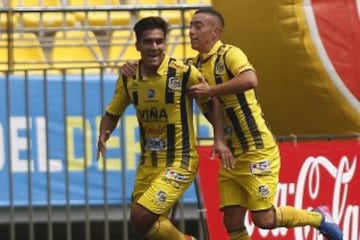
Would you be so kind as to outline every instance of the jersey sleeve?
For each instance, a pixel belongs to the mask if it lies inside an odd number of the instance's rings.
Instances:
[[[244,52],[240,49],[236,47],[231,47],[226,54],[225,59],[225,63],[228,70],[230,70],[233,75],[237,75],[247,70],[254,70],[253,66],[252,66]]]
[[[131,99],[129,97],[125,87],[124,84],[123,78],[120,76],[117,81],[113,97],[111,101],[107,106],[106,108],[106,112],[112,115],[117,116],[121,116],[122,114],[125,110],[127,106],[131,103]]]

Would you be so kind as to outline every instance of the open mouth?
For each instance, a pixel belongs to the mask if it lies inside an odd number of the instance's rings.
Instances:
[[[151,59],[155,59],[159,57],[160,57],[160,53],[151,53],[153,54],[148,54],[148,57]]]

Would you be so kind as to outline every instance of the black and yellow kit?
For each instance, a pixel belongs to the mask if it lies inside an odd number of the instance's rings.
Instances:
[[[224,119],[224,136],[236,160],[236,164],[234,169],[229,169],[221,168],[219,172],[219,186],[221,197],[221,207],[227,206],[240,205],[245,207],[250,210],[261,210],[270,208],[273,204],[277,189],[280,160],[278,148],[275,140],[265,121],[260,105],[257,99],[255,89],[250,89],[240,93],[224,95],[219,97],[222,107]],[[237,75],[245,71],[255,71],[245,54],[237,47],[218,41],[208,53],[199,55],[191,61],[195,64],[210,85],[220,84],[231,80]]]
[[[115,92],[112,101],[107,107],[106,112],[112,115],[120,116],[124,111],[128,105],[132,103],[135,107],[139,124],[141,139],[141,165],[162,167],[167,166],[176,166],[196,172],[198,165],[198,157],[195,146],[192,109],[193,111],[193,101],[186,93],[187,88],[195,84],[199,83],[198,77],[200,74],[196,67],[184,65],[182,61],[178,61],[167,56],[166,55],[155,76],[147,77],[142,76],[139,72],[133,77],[128,77],[120,76],[117,82]],[[137,65],[140,66],[141,62]]]
[[[275,142],[272,134],[269,130],[267,125],[263,117],[263,114],[256,96],[256,92],[253,88],[242,93],[221,96],[220,98],[224,111],[224,120],[225,124],[224,128],[226,136],[232,148],[238,151],[246,152],[253,149],[261,149],[274,146]],[[218,41],[214,46],[209,53],[198,56],[193,60],[193,64],[196,65],[210,85],[216,85],[228,81],[236,75],[242,72],[249,70],[255,71],[244,53],[237,47]]]

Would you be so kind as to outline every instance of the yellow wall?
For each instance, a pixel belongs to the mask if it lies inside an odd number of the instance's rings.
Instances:
[[[330,79],[318,55],[306,21],[303,2],[298,0],[212,0],[214,8],[223,13],[226,23],[222,41],[236,45],[243,49],[257,70],[259,81],[258,95],[266,117],[274,133],[278,135],[297,134],[337,134],[360,133],[360,102],[358,106],[349,104]]]

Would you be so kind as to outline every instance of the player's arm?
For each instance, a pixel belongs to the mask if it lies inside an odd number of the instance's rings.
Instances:
[[[106,108],[105,114],[102,117],[99,128],[99,133],[97,153],[97,160],[100,156],[105,157],[106,149],[106,142],[115,128],[117,124],[120,117],[131,102],[131,100],[128,95],[126,90],[126,86],[124,86],[124,82],[122,77],[119,77],[117,81],[113,97],[111,101]]]
[[[258,81],[256,74],[252,66],[249,62],[246,56],[240,49],[236,48],[231,48],[227,53],[225,57],[225,62],[227,69],[231,72],[234,77],[223,83],[212,86],[202,84],[198,84],[190,88],[190,94],[197,97],[207,97],[220,96],[228,94],[237,94],[253,88],[257,87]]]
[[[105,157],[106,151],[106,143],[114,129],[115,129],[117,124],[120,117],[121,116],[115,116],[107,112],[105,112],[105,113],[102,117],[99,128],[99,134],[97,152],[97,159],[101,158],[100,157],[100,156]]]
[[[208,102],[208,113],[204,113],[210,123],[212,124],[214,133],[214,141],[211,159],[215,158],[215,154],[218,154],[221,161],[224,167],[229,169],[234,167],[235,161],[233,156],[230,150],[226,145],[224,139],[224,135],[223,130],[224,126],[223,121],[223,115],[221,109],[221,105],[219,99],[216,97],[212,97]]]
[[[246,70],[236,75],[231,79],[229,81],[209,87],[209,89],[204,93],[210,97],[226,95],[229,94],[237,94],[253,88],[257,87],[258,83],[257,77],[255,72],[252,70]]]
[[[235,164],[234,158],[229,148],[227,147],[223,138],[223,116],[220,102],[218,98],[214,97],[212,98],[208,98],[196,99],[197,103],[204,115],[207,119],[212,125],[214,133],[214,141],[211,158],[212,160],[215,156],[217,153],[222,163],[225,168],[233,168]],[[194,83],[194,81],[188,81],[194,84],[201,83],[207,85],[207,83],[198,71],[198,70],[193,67],[192,68],[196,75],[192,74],[191,73],[190,78],[194,79],[195,77],[199,80]]]

